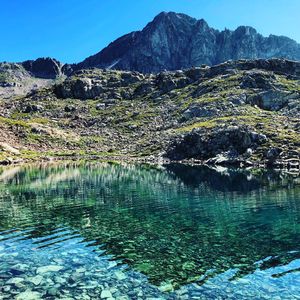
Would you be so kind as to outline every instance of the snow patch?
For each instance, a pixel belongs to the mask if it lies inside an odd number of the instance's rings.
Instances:
[[[105,68],[107,69],[111,69],[120,62],[121,59],[117,59],[119,60],[116,60],[110,65]]]

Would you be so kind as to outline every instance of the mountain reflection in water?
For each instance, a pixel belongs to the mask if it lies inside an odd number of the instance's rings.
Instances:
[[[47,249],[62,251],[60,243],[81,238],[80,242],[105,256],[130,270],[144,274],[152,285],[161,287],[170,286],[178,290],[182,287],[194,282],[204,287],[208,281],[228,273],[228,282],[233,282],[259,272],[274,270],[280,267],[285,268],[269,276],[272,280],[294,276],[300,276],[299,271],[300,264],[296,264],[292,269],[285,269],[289,264],[297,262],[300,258],[300,188],[299,179],[269,171],[252,172],[248,171],[226,170],[218,171],[204,167],[193,167],[179,164],[160,166],[103,163],[78,165],[74,164],[17,167],[0,171],[0,244],[13,238],[7,232],[17,232],[22,240],[32,240],[35,249],[41,253]]]

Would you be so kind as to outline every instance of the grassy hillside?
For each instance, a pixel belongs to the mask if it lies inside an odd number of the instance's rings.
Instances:
[[[298,63],[281,60],[229,62],[215,67],[194,68],[186,71],[167,72],[156,75],[145,75],[134,72],[126,72],[96,69],[79,71],[68,78],[54,81],[45,87],[39,87],[27,94],[17,96],[13,93],[5,99],[1,99],[0,114],[0,139],[1,143],[0,160],[4,163],[20,159],[36,159],[54,157],[87,157],[91,156],[104,157],[164,157],[174,158],[174,151],[185,149],[180,158],[206,160],[217,155],[235,151],[235,158],[254,162],[270,160],[272,152],[272,161],[280,156],[294,157],[300,149],[300,68]],[[207,145],[218,136],[228,135],[228,128],[234,131],[235,142],[216,140],[221,145],[212,151],[206,151]],[[246,149],[239,149],[238,144],[245,142]],[[192,145],[186,145],[187,140],[193,141]],[[258,135],[258,139],[251,140],[254,135]],[[9,151],[9,146],[18,151]]]

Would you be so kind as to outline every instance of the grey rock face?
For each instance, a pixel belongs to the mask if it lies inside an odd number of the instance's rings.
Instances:
[[[226,128],[216,128],[208,134],[205,129],[195,130],[183,136],[181,140],[174,142],[167,151],[166,157],[173,160],[179,160],[193,158],[206,159],[217,155],[225,151],[232,151],[238,155],[246,152],[248,148],[255,148],[267,140],[266,136],[257,133],[252,131],[247,126],[233,126]]]
[[[54,79],[62,75],[62,64],[58,61],[54,59],[50,58],[39,58],[36,60],[29,60],[22,63],[22,66],[35,77],[49,79]]]
[[[203,20],[197,20],[186,15],[171,12],[166,14],[165,12],[160,14],[141,31],[133,32],[122,37],[114,42],[97,54],[88,58],[78,65],[68,66],[64,67],[67,71],[93,67],[120,69],[121,70],[135,70],[144,73],[156,73],[165,70],[172,70],[183,69],[204,64],[209,65],[213,65],[221,63],[228,60],[267,58],[284,58],[294,60],[300,60],[300,45],[294,41],[286,37],[272,35],[268,37],[264,37],[251,27],[245,26],[238,27],[235,31],[225,30],[221,32],[212,28]]]
[[[290,101],[294,100],[298,100],[297,103],[300,98],[300,94],[296,93],[291,93],[274,89],[272,90],[268,90],[249,97],[248,98],[248,102],[253,105],[254,104],[263,109],[277,111],[281,109],[287,105]]]

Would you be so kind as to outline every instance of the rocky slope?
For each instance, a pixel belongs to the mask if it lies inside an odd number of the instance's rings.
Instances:
[[[220,31],[211,28],[203,19],[197,20],[186,15],[171,12],[167,13],[163,12],[157,16],[141,31],[133,32],[118,39],[100,52],[88,58],[81,63],[71,66],[69,65],[65,67],[65,72],[69,72],[73,69],[75,70],[93,67],[108,68],[137,71],[144,73],[156,73],[165,70],[176,70],[188,68],[195,66],[219,64],[228,60],[266,58],[284,58],[294,60],[300,60],[300,45],[287,37],[271,35],[265,38],[252,27],[242,26],[233,31],[228,30]]]
[[[262,60],[231,61],[211,67],[192,68],[181,71],[145,75],[137,72],[94,69],[81,70],[66,78],[54,81],[49,85],[41,88],[37,87],[28,94],[8,97],[0,100],[0,162],[7,163],[21,159],[25,160],[55,157],[67,157],[74,158],[85,157],[145,158],[149,159],[194,160],[210,164],[251,166],[259,164],[297,168],[299,163],[300,137],[300,63],[280,59]]]
[[[12,63],[0,63],[0,99],[9,99],[13,96],[23,95],[39,88],[51,85],[55,80],[49,78],[55,78],[54,73],[47,77],[48,76],[41,77],[36,73],[32,73],[32,68],[25,68],[22,64]],[[46,69],[42,69],[42,64],[40,70],[45,70],[47,73]],[[45,59],[40,59],[36,61],[42,61]],[[25,66],[28,64],[26,62]],[[43,74],[46,75],[46,73]]]

